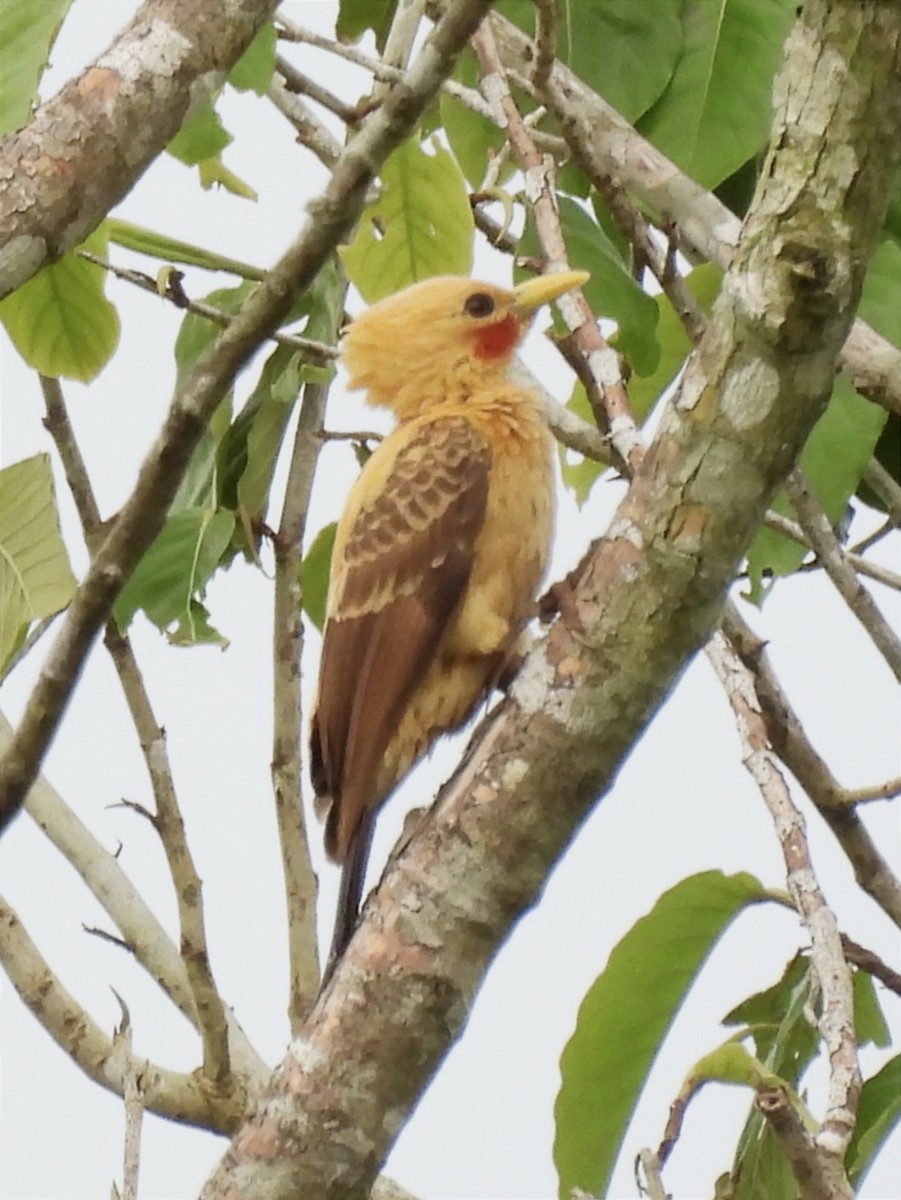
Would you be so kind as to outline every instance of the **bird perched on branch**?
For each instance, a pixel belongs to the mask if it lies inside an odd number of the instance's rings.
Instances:
[[[548,558],[554,506],[551,442],[536,396],[507,378],[510,361],[537,308],[588,279],[583,271],[541,276],[510,290],[457,277],[434,277],[374,304],[350,326],[341,347],[351,389],[366,389],[368,403],[392,410],[399,424],[370,457],[348,496],[333,548],[317,702],[311,724],[311,773],[319,811],[326,817],[325,844],[329,857],[343,866],[338,916],[326,977],[348,942],[356,920],[376,809],[437,737],[463,723],[498,680],[515,653]]]

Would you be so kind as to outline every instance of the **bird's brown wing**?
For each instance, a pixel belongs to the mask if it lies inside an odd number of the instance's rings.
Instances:
[[[331,857],[341,862],[364,812],[378,805],[396,780],[378,781],[379,767],[407,704],[425,672],[464,593],[472,568],[475,543],[485,517],[491,452],[486,439],[463,417],[448,417],[423,424],[398,451],[387,476],[359,508],[332,569],[328,620],[324,635],[318,703],[311,730],[311,762],[315,791],[329,801],[325,846]],[[361,476],[364,498],[368,480]]]

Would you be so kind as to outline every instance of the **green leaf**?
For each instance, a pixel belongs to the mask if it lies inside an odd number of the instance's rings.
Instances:
[[[219,456],[219,504],[229,508],[244,506],[251,517],[261,516],[267,499],[278,450],[299,389],[298,352],[286,346],[277,346],[265,361],[258,382],[241,411],[237,415],[222,440]]]
[[[337,525],[333,522],[323,527],[317,534],[303,559],[301,571],[302,595],[302,607],[315,626],[321,631],[325,621],[326,604],[331,560]]]
[[[120,327],[117,311],[104,294],[105,277],[102,268],[86,261],[73,251],[43,269],[0,303],[0,318],[16,348],[29,365],[42,374],[88,382],[95,378],[110,359],[118,343]],[[98,229],[81,245],[98,257],[105,257],[107,242],[102,230]]]
[[[493,122],[475,113],[443,90],[439,95],[439,108],[440,120],[452,151],[470,185],[475,188],[481,185],[489,161],[500,149],[505,140],[505,135]],[[468,49],[460,56],[453,77],[459,82],[469,87],[478,87],[478,68],[472,53]],[[514,173],[512,166],[507,175]]]
[[[8,0],[0,0],[0,137],[28,123],[36,96],[40,79],[46,66],[56,36],[70,6],[71,0]]]
[[[275,68],[277,37],[274,25],[268,22],[261,26],[251,44],[234,65],[228,75],[227,80],[236,90],[243,91],[251,90],[260,95],[265,95]]]
[[[797,954],[788,964],[782,977],[775,985],[748,998],[723,1018],[726,1025],[745,1024],[754,1039],[758,1057],[768,1068],[795,1085],[814,1056],[818,1043],[818,1033],[808,1022],[805,1011],[811,997],[811,982],[809,961],[805,955]]]
[[[646,373],[653,371],[658,361],[659,353],[654,333],[659,311],[654,299],[646,294],[629,274],[617,249],[601,228],[577,202],[566,196],[560,196],[558,200],[561,225],[571,266],[589,271],[592,276],[582,289],[594,313],[612,318],[618,325],[617,345],[630,361],[636,371]],[[540,246],[531,216],[518,248],[519,256],[532,256],[540,253]]]
[[[628,383],[630,405],[637,419],[643,421],[678,373],[691,349],[691,345],[680,320],[665,295],[661,294],[650,301],[656,305],[657,315],[651,327],[656,329],[658,352],[655,369],[648,375],[632,374]],[[583,505],[597,479],[607,471],[607,466],[566,450],[561,452],[561,469],[564,483],[571,489],[578,504]],[[721,274],[713,264],[706,264],[691,272],[684,281],[705,312],[709,310],[720,288]],[[583,386],[577,381],[567,406],[587,421],[595,423]],[[610,337],[611,344],[620,348],[619,333]]]
[[[855,1190],[859,1188],[875,1159],[882,1144],[901,1119],[901,1056],[896,1056],[887,1062],[876,1075],[865,1081],[861,1091],[854,1133],[846,1157],[849,1181]]]
[[[242,508],[245,518],[258,518],[265,514],[273,475],[285,430],[302,384],[310,382],[327,383],[334,375],[333,365],[317,366],[302,362],[300,352],[289,346],[278,346],[265,361],[255,388],[222,439],[218,460],[219,474],[218,503],[229,508]],[[332,341],[341,320],[344,286],[333,258],[320,271],[308,292],[298,298],[289,319],[305,316],[304,335],[315,340]]]
[[[854,995],[854,1018],[858,1047],[871,1043],[878,1047],[883,1048],[891,1044],[891,1036],[880,1005],[872,977],[864,970],[858,969],[853,972],[852,978]]]
[[[787,1093],[797,1098],[789,1082],[768,1069],[738,1041],[730,1040],[700,1059],[692,1068],[682,1089],[682,1094],[695,1089],[697,1084],[707,1082],[718,1082],[756,1088],[760,1086],[783,1087]]]
[[[267,275],[265,270],[243,262],[119,219],[107,218],[103,224],[110,241],[133,251],[145,254],[167,263],[176,263],[194,266],[208,270],[231,272],[247,280],[260,281]]]
[[[630,404],[638,420],[644,420],[666,389],[676,377],[691,349],[691,344],[679,318],[666,296],[662,294],[654,298],[658,308],[656,331],[660,357],[652,374],[630,378],[628,387]],[[711,263],[696,268],[683,280],[704,311],[709,312],[719,291],[722,277],[721,272]]]
[[[168,153],[188,166],[197,166],[201,186],[206,190],[218,183],[234,194],[243,198],[256,199],[255,191],[230,171],[221,160],[221,153],[233,140],[232,136],[224,127],[211,102],[207,101],[189,117],[167,147]]]
[[[169,515],[194,507],[215,507],[218,488],[218,463],[217,458],[220,444],[229,426],[232,408],[232,395],[230,390],[217,407],[193,453],[169,510]]]
[[[735,1008],[723,1021],[727,1024],[747,1022],[747,1032],[754,1038],[758,1057],[768,1069],[795,1086],[814,1057],[819,1043],[817,1031],[807,1022],[806,1009],[811,1000],[812,984],[809,961],[803,954],[797,954],[789,963],[781,979],[772,987],[756,994]],[[738,1142],[732,1171],[733,1191],[732,1200],[769,1200],[779,1197],[794,1200],[793,1178],[780,1146],[758,1108],[752,1106]]]
[[[638,3],[634,0],[566,0],[558,6],[557,56],[630,122],[634,123],[664,91],[675,69],[683,39],[681,19],[682,0],[657,0],[653,3]],[[507,0],[498,6],[499,11],[531,36],[534,28],[534,7],[530,0]]]
[[[180,619],[177,627],[167,635],[169,642],[174,645],[184,646],[199,645],[215,645],[225,649],[230,643],[209,622],[209,614],[205,607],[196,600],[192,599],[187,610]]]
[[[559,1178],[559,1196],[568,1198],[576,1186],[596,1195],[604,1193],[631,1115],[654,1057],[703,963],[729,924],[744,907],[767,899],[767,893],[756,879],[745,873],[727,877],[715,870],[686,878],[659,898],[651,913],[639,920],[612,951],[606,968],[590,988],[580,1008],[577,1025],[561,1057],[562,1084],[555,1106],[556,1130],[554,1156]]]
[[[563,482],[571,491],[578,506],[582,507],[598,478],[608,470],[608,465],[582,455],[562,445],[559,448],[559,457]],[[596,424],[595,418],[584,385],[577,379],[566,407],[589,424]]]
[[[202,593],[205,585],[227,550],[234,530],[235,520],[233,514],[224,510],[213,511],[202,506],[179,512],[169,518],[162,531],[142,558],[116,602],[113,612],[120,629],[125,630],[136,611],[142,608],[150,620],[162,630],[174,623],[180,623],[175,634],[184,642],[195,621],[203,634],[191,602]]]
[[[891,194],[883,228],[883,232],[885,236],[893,238],[897,244],[901,243],[901,170],[895,176],[894,186]]]
[[[469,274],[472,261],[473,221],[463,177],[451,153],[437,145],[432,154],[426,154],[414,137],[401,144],[383,165],[381,194],[362,216],[352,243],[339,251],[349,279],[370,304],[418,280],[440,274]]]
[[[831,522],[837,524],[844,515],[847,503],[871,457],[887,415],[884,411],[859,395],[845,377],[838,377],[829,404],[810,435],[800,458],[800,465]],[[760,528],[748,552],[747,569],[751,587],[748,597],[759,604],[770,593],[771,584],[764,586],[764,579],[774,580],[795,571],[808,552],[805,548],[766,528]],[[771,506],[777,511],[794,518],[794,512],[781,492]]]
[[[782,46],[795,16],[797,0],[685,0],[682,11],[683,35],[681,55],[665,93],[637,125],[641,133],[701,185],[710,188],[719,184],[763,147],[772,119],[771,89],[774,76],[781,61]]]
[[[0,469],[0,675],[18,647],[29,623],[51,615],[67,606],[75,587],[75,581],[60,533],[49,457],[44,453]]]
[[[219,154],[230,144],[233,138],[225,129],[211,102],[207,101],[197,109],[184,123],[177,134],[169,142],[167,149],[171,155],[187,165],[194,165]]]
[[[219,489],[218,476],[219,446],[228,429],[231,415],[232,393],[229,389],[198,442],[170,509],[170,515],[189,508],[215,506]],[[176,337],[174,349],[179,385],[194,367],[203,353],[215,340],[221,331],[221,326],[195,313],[186,313]],[[204,297],[205,303],[227,314],[238,312],[254,288],[254,283],[246,282],[232,288],[218,289]]]
[[[368,29],[372,29],[376,35],[377,46],[381,50],[396,8],[397,0],[340,0],[339,12],[336,25],[336,34],[340,42],[356,42]]]
[[[190,312],[185,315],[176,338],[174,351],[177,367],[177,378],[179,385],[196,364],[201,355],[220,333],[222,327],[205,317]],[[233,288],[217,289],[202,299],[205,304],[230,315],[239,311],[255,287],[251,282],[245,282]]]

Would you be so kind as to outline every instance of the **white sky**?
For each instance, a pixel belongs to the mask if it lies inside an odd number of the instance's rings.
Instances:
[[[583,994],[620,936],[671,884],[700,869],[750,870],[772,887],[784,885],[781,857],[765,810],[739,761],[738,743],[725,699],[703,657],[692,666],[549,882],[541,904],[525,918],[490,973],[464,1037],[418,1108],[391,1157],[387,1170],[421,1198],[539,1198],[554,1195],[552,1107],[558,1083],[557,1062]],[[278,854],[269,783],[271,583],[258,572],[238,563],[207,594],[214,623],[232,641],[228,651],[172,649],[140,618],[133,639],[169,748],[191,843],[204,884],[211,955],[220,989],[265,1058],[275,1064],[286,1048],[284,926]],[[123,1115],[120,1102],[85,1079],[22,1007],[4,978],[0,980],[0,1200],[93,1200],[121,1176]],[[887,669],[830,588],[811,575],[780,585],[762,614],[746,614],[769,642],[780,678],[839,779],[854,787],[899,773],[897,694]],[[296,150],[288,124],[262,99],[228,93],[219,109],[235,138],[225,162],[259,191],[258,204],[200,190],[188,169],[163,156],[116,214],[264,266],[281,254],[326,175],[310,155]],[[130,1005],[137,1049],[163,1065],[190,1071],[197,1063],[197,1038],[144,974],[114,947],[83,934],[82,924],[110,925],[73,873],[24,816],[0,842],[0,887],[61,979],[101,1025],[110,1030],[120,1017],[112,986]],[[122,797],[150,803],[149,787],[112,670],[102,651],[94,653],[45,769],[50,781],[109,849],[122,843],[121,864],[173,933],[175,913],[162,855],[150,828],[114,803]],[[105,517],[122,503],[170,399],[174,375],[171,347],[181,315],[164,303],[112,280],[108,291],[123,313],[123,341],[113,362],[90,388],[68,383],[65,394]],[[804,936],[790,914],[756,909],[742,916],[719,947],[656,1065],[610,1195],[634,1196],[631,1155],[662,1134],[669,1104],[692,1063],[724,1038],[717,1021],[739,1000],[774,981]],[[692,1107],[665,1179],[680,1198],[711,1194],[714,1177],[726,1168],[747,1104],[744,1091],[710,1088]],[[149,1117],[144,1128],[140,1196],[145,1200],[193,1196],[226,1145],[222,1140]],[[816,815],[808,818],[815,863],[843,930],[898,965],[899,933],[854,885],[850,870]],[[23,368],[5,338],[0,343],[3,465],[50,447],[36,378]],[[138,4],[102,5],[79,0],[62,32],[43,91],[48,96],[104,46]],[[427,802],[459,752],[449,741],[438,748],[381,818],[372,860],[379,870],[409,804]],[[621,488],[604,484],[585,512],[562,508],[554,576],[569,568],[607,519]],[[349,447],[326,448],[311,515],[310,533],[333,517],[355,469]],[[533,332],[525,359],[562,400],[572,385],[566,371]],[[898,818],[888,805],[872,805],[865,817],[884,854],[901,870]],[[20,711],[40,662],[36,654],[3,685],[0,704],[12,720]],[[331,427],[373,427],[379,421],[335,388],[328,413]],[[883,1200],[898,1191],[887,1160],[901,1161],[900,1136],[860,1195]],[[296,21],[330,33],[333,4],[294,2],[285,7]],[[366,89],[363,76],[330,60],[327,85],[352,100]],[[86,565],[72,506],[60,479],[58,492],[77,574]],[[337,871],[321,870],[323,936],[331,925]],[[500,257],[481,250],[477,273],[504,283],[510,268]],[[186,290],[197,297],[230,281],[189,270]],[[901,1002],[878,988],[897,1037],[901,1030]],[[884,610],[901,626],[898,597],[873,588]],[[294,58],[314,77],[322,58],[305,48]],[[810,1105],[821,1113],[823,1077],[811,1079]],[[112,258],[154,271],[154,265],[113,248]],[[887,1056],[867,1050],[862,1058],[866,1075]],[[237,386],[240,401],[254,378],[248,371]],[[883,561],[898,568],[897,541]]]

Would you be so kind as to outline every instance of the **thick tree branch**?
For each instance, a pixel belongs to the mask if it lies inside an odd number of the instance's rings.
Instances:
[[[0,830],[16,814],[61,719],[77,677],[99,629],[129,575],[161,529],[171,501],[207,421],[234,378],[263,339],[271,335],[288,312],[294,297],[309,286],[339,241],[347,236],[361,211],[367,191],[384,159],[412,130],[491,0],[458,0],[434,30],[402,84],[397,84],[344,150],[321,197],[309,206],[309,217],[299,237],[250,297],[242,310],[179,385],[163,427],[142,466],[136,486],[71,601],[62,628],[48,656],[13,741],[0,764]]]
[[[484,969],[514,922],[536,900],[548,873],[693,655],[714,629],[735,570],[768,505],[829,398],[838,353],[850,327],[898,158],[901,16],[896,6],[850,0],[809,0],[787,46],[768,163],[708,329],[605,540],[593,546],[573,578],[571,604],[523,665],[507,699],[482,724],[465,762],[366,905],[361,925],[306,1026],[204,1191],[205,1198],[308,1195],[345,1200],[362,1196],[419,1095],[462,1027]],[[824,62],[831,67],[811,88],[810,65]]]
[[[84,239],[131,188],[177,132],[193,105],[214,92],[276,6],[275,0],[198,0],[188,5],[181,0],[147,0],[131,22],[97,60],[50,101],[42,105],[28,125],[0,141],[0,299]]]

